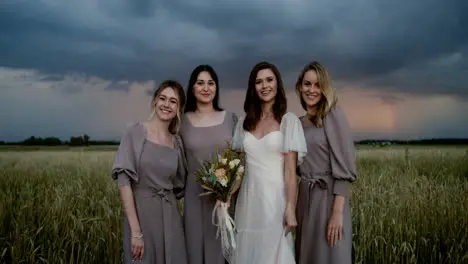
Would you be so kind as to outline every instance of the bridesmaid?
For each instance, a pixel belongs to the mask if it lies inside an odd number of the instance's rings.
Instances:
[[[296,90],[302,106],[307,112],[306,116],[301,118],[307,143],[308,152],[303,162],[298,169],[301,180],[299,186],[297,213],[298,222],[296,244],[296,259],[298,264],[341,264],[352,263],[352,237],[351,214],[349,202],[349,191],[351,183],[355,181],[357,177],[355,161],[355,150],[351,132],[347,119],[342,109],[336,105],[336,99],[327,70],[319,62],[312,62],[303,69],[296,83]]]
[[[145,122],[136,122],[128,127],[122,139],[116,155],[112,170],[112,178],[117,179],[125,212],[124,223],[124,263],[135,263],[133,262],[152,264],[182,264],[187,263],[187,259],[181,215],[178,210],[176,199],[182,198],[186,174],[186,168],[185,155],[181,139],[176,135],[180,122],[181,111],[185,103],[185,96],[183,88],[177,81],[163,81],[155,92],[152,101],[152,114],[149,120]]]
[[[226,147],[227,142],[231,140],[238,117],[233,113],[225,111],[219,106],[219,84],[217,74],[210,65],[200,65],[194,69],[190,77],[187,94],[187,102],[180,132],[181,137],[184,143],[188,167],[188,171],[184,201],[184,221],[188,259],[190,264],[225,264],[221,249],[221,241],[215,237],[217,229],[212,222],[212,214],[216,201],[212,196],[198,196],[204,191],[195,180],[195,173],[201,166],[204,161],[211,160],[217,149]]]

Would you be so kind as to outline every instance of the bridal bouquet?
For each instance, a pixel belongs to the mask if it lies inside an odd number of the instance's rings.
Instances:
[[[229,145],[218,153],[213,160],[204,162],[201,167],[196,173],[196,180],[202,187],[206,191],[199,195],[211,195],[218,200],[213,210],[213,224],[218,227],[217,236],[221,235],[223,254],[228,261],[236,246],[234,234],[235,230],[235,224],[228,212],[228,208],[227,204],[231,197],[240,187],[243,178],[245,159],[243,154],[233,150]]]

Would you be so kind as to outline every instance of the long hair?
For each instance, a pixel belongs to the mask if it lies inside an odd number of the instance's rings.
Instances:
[[[184,112],[194,112],[197,108],[197,100],[193,92],[193,88],[196,82],[198,77],[201,72],[208,72],[215,83],[216,89],[215,96],[213,100],[213,108],[218,111],[224,111],[219,105],[219,97],[220,89],[218,77],[214,69],[209,65],[199,65],[191,73],[187,89],[187,101],[185,107]]]
[[[164,89],[169,87],[172,88],[178,97],[179,104],[177,110],[176,117],[172,119],[169,125],[168,131],[172,134],[178,133],[180,127],[182,110],[184,107],[186,102],[186,98],[183,87],[178,81],[172,80],[164,80],[158,87],[154,93],[151,101],[152,103],[152,114],[150,118],[154,117],[155,111],[155,101],[159,96]]]
[[[316,115],[309,120],[317,127],[323,127],[323,122],[325,117],[331,109],[335,106],[337,102],[337,98],[334,90],[331,85],[331,79],[330,75],[325,67],[317,61],[313,61],[305,66],[299,76],[297,80],[295,89],[304,110],[307,111],[307,105],[302,96],[301,89],[304,77],[307,72],[311,70],[315,71],[317,78],[317,87],[322,91],[322,96],[316,107]]]
[[[262,102],[257,93],[256,88],[256,80],[258,72],[265,69],[270,69],[274,73],[277,83],[277,92],[274,100],[273,109],[273,113],[275,118],[278,123],[281,123],[282,117],[286,113],[287,107],[287,101],[282,79],[279,71],[275,65],[268,62],[263,61],[255,65],[251,71],[248,82],[248,87],[244,103],[244,110],[246,114],[245,119],[243,125],[244,130],[249,131],[253,131],[256,127],[261,118],[262,108]]]

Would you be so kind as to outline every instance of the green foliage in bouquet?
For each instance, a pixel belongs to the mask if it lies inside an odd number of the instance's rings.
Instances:
[[[218,201],[227,202],[230,198],[240,187],[244,175],[245,157],[244,153],[233,150],[230,142],[227,147],[217,151],[212,160],[206,161],[203,163],[201,168],[195,173],[197,182],[202,186],[205,191],[201,195],[213,195]]]

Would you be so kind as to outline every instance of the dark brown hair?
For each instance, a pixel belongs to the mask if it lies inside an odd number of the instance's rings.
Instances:
[[[248,82],[248,87],[244,103],[244,110],[246,114],[245,119],[243,125],[244,130],[249,131],[253,131],[256,127],[261,118],[262,108],[262,102],[257,93],[256,88],[256,80],[258,72],[265,69],[270,69],[274,73],[277,83],[277,93],[274,99],[273,110],[274,116],[278,123],[281,123],[282,117],[286,113],[287,107],[287,101],[284,88],[282,79],[279,71],[275,65],[268,62],[263,61],[255,65],[251,71]]]
[[[187,101],[185,107],[184,112],[194,112],[197,108],[197,100],[193,92],[193,87],[195,84],[200,73],[203,72],[208,72],[215,83],[216,89],[215,96],[213,100],[213,108],[217,111],[224,111],[219,105],[219,97],[220,89],[218,77],[214,69],[209,65],[199,65],[191,73],[187,89]]]
[[[323,65],[316,61],[312,61],[304,67],[297,79],[295,90],[300,100],[302,106],[305,111],[308,111],[307,106],[303,98],[301,89],[303,80],[306,73],[311,70],[315,72],[317,76],[317,85],[322,93],[322,97],[318,103],[317,103],[315,116],[309,118],[312,123],[317,127],[323,127],[323,122],[325,117],[328,113],[337,103],[337,99],[334,91],[331,84],[331,79],[330,75],[327,70]]]
[[[169,132],[172,134],[176,134],[178,131],[180,127],[181,120],[180,118],[186,102],[186,98],[183,87],[178,81],[172,80],[164,80],[158,87],[154,93],[152,99],[152,105],[154,109],[154,102],[164,89],[168,88],[168,87],[172,88],[178,97],[179,104],[178,107],[176,117],[171,120],[169,127]],[[153,112],[154,114],[154,110],[153,108]]]

